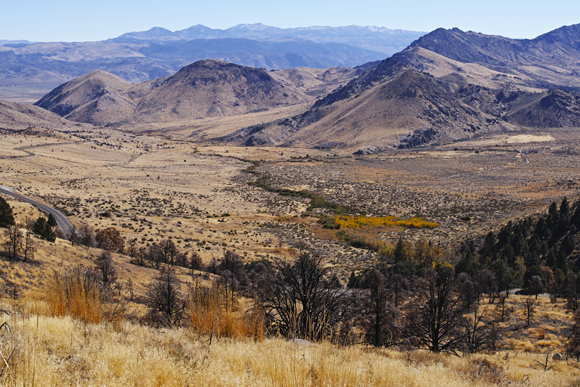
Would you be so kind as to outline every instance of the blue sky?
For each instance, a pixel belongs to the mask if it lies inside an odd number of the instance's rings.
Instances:
[[[464,29],[516,38],[531,38],[561,26],[580,23],[580,1],[490,0],[477,2],[449,0],[400,0],[396,1],[384,0],[296,0],[283,2],[272,0],[222,0],[218,1],[150,0],[56,0],[0,0],[0,39],[25,39],[35,41],[94,41],[115,37],[125,32],[146,30],[157,25],[172,30],[183,29],[196,24],[202,24],[214,28],[226,28],[238,24],[259,22],[280,27],[292,27],[318,25],[340,26],[347,25],[371,25],[427,32],[439,27]]]

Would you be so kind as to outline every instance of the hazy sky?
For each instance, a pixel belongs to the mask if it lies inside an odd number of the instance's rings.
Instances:
[[[224,29],[238,24],[259,22],[279,27],[292,27],[318,25],[339,26],[350,25],[375,26],[428,32],[438,27],[462,29],[517,38],[531,38],[561,26],[580,23],[580,1],[492,0],[481,1],[451,0],[296,0],[290,1],[262,0],[223,0],[219,1],[179,0],[55,0],[0,0],[0,39],[25,39],[35,41],[94,41],[115,37],[126,32],[146,30],[155,26],[163,27],[174,31],[198,24]]]

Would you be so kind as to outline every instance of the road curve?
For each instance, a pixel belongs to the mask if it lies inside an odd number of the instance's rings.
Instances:
[[[67,237],[71,233],[74,228],[73,226],[63,214],[57,210],[45,204],[41,203],[37,201],[13,192],[4,188],[0,187],[0,194],[3,194],[11,196],[28,203],[31,204],[39,209],[44,212],[53,215],[59,227]]]

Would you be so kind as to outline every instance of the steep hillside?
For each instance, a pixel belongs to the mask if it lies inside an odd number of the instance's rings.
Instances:
[[[152,84],[152,89],[139,102],[135,112],[135,120],[140,121],[149,121],[170,120],[174,118],[198,118],[210,116],[228,116],[242,114],[249,112],[268,109],[277,106],[304,102],[293,89],[284,86],[269,75],[265,70],[241,66],[225,62],[209,60],[204,60],[185,67],[175,74]]]
[[[0,100],[0,129],[17,130],[26,129],[32,127],[36,127],[50,129],[68,130],[86,126],[85,124],[75,123],[64,119],[58,115],[36,106],[26,104],[3,101]]]
[[[394,74],[387,80],[373,87],[367,85],[375,77],[371,74],[362,75],[355,84],[361,90],[350,97],[337,98],[331,103],[324,103],[337,95],[344,95],[354,88],[345,87],[321,101],[305,114],[263,125],[243,129],[223,139],[247,145],[297,145],[324,148],[348,148],[373,146],[390,147],[395,146],[404,148],[417,146],[437,140],[450,140],[463,138],[477,132],[514,129],[511,125],[502,122],[485,113],[481,113],[453,97],[454,90],[451,84],[440,81],[414,70],[407,69]]]
[[[139,84],[131,84],[116,76],[102,71],[92,72],[60,86],[38,101],[36,105],[65,117],[69,120],[97,125],[120,124],[130,124],[148,122],[163,122],[210,117],[231,116],[270,109],[275,107],[313,101],[317,97],[331,91],[335,88],[346,83],[362,71],[345,68],[321,70],[304,68],[268,72],[262,69],[241,66],[226,62],[211,60],[203,60],[185,67],[174,75]]]
[[[276,144],[312,146],[328,148],[341,147],[345,148],[378,146],[382,148],[397,147],[413,147],[429,143],[467,138],[477,133],[493,131],[519,130],[523,127],[579,127],[580,95],[573,90],[580,90],[580,79],[578,70],[580,54],[576,37],[580,38],[580,26],[561,28],[532,40],[516,40],[461,31],[439,29],[420,38],[405,50],[377,64],[366,67],[368,71],[320,99],[306,113],[269,123],[245,128],[221,139],[248,145]]]
[[[102,125],[124,119],[131,115],[135,107],[127,92],[134,86],[121,78],[103,71],[95,71],[66,83],[58,87],[38,101],[36,105],[73,121],[91,123],[97,125]]]
[[[475,63],[496,71],[514,74],[529,78],[528,85],[532,87],[549,88],[560,87],[580,91],[580,28],[580,24],[569,26],[565,26],[530,40],[526,39],[518,40],[472,32],[465,32],[455,28],[450,30],[438,29],[420,38],[411,44],[410,47],[420,47],[462,63]],[[394,58],[404,63],[409,63],[407,50]]]

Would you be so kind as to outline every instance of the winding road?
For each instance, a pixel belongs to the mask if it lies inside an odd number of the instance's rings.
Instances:
[[[16,198],[27,203],[31,204],[39,209],[44,212],[53,215],[59,227],[65,235],[70,235],[74,228],[73,226],[63,214],[57,210],[45,204],[41,203],[37,201],[13,192],[5,187],[0,187],[0,194],[8,195]]]

